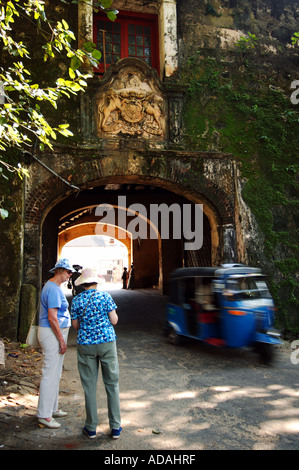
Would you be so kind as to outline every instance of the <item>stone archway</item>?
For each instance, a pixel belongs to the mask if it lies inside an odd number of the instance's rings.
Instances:
[[[136,196],[138,189],[133,189],[130,183],[131,192],[126,195],[117,197],[118,204],[115,203],[115,197],[107,196],[104,189],[100,192],[99,188],[95,193],[91,190],[82,191],[82,198],[78,197],[68,198],[57,205],[58,213],[61,214],[60,210],[64,210],[64,215],[56,219],[56,225],[58,232],[58,257],[64,244],[73,239],[85,235],[108,235],[125,243],[129,251],[131,262],[134,255],[134,261],[136,280],[136,286],[143,287],[156,286],[162,289],[168,281],[168,274],[170,270],[182,265],[184,261],[183,244],[181,238],[172,240],[172,226],[162,240],[160,235],[161,227],[163,232],[168,223],[172,225],[171,219],[173,212],[168,211],[168,206],[172,210],[180,210],[180,198],[168,190],[162,190],[157,200],[157,188],[151,187],[148,194],[143,194],[146,186],[142,186],[142,196]],[[50,241],[56,238],[52,229],[52,235],[47,239],[48,233],[54,226],[52,215],[55,215],[55,208],[50,211],[45,220],[43,230],[43,257],[46,261],[43,271],[43,279],[46,278],[49,266],[47,255],[49,248]],[[100,206],[91,204],[84,206],[86,196],[90,203],[98,198],[100,193],[106,202],[103,206],[107,206],[114,211],[117,216],[111,224],[102,222],[107,216],[101,217],[105,211],[100,215],[97,211]],[[151,210],[147,211],[151,206],[161,209],[160,221],[153,219]],[[166,252],[172,250],[176,253],[176,260],[173,264],[167,260]],[[210,243],[210,226],[208,222],[208,264],[211,264]],[[129,229],[134,229],[137,225],[137,231],[133,235]],[[155,201],[160,203],[153,206],[151,202]],[[173,252],[170,260],[175,259]],[[71,211],[67,211],[69,207],[73,207]],[[53,254],[54,244],[51,249]],[[182,231],[182,237],[186,233]],[[140,212],[145,211],[145,215]],[[143,226],[141,230],[139,225]]]
[[[58,232],[58,258],[60,258],[63,247],[69,242],[77,238],[89,235],[99,235],[99,229],[97,233],[97,230],[101,225],[102,229],[100,233],[120,241],[124,244],[128,251],[128,265],[132,264],[132,237],[130,233],[126,231],[119,227],[113,226],[107,226],[107,224],[102,224],[98,222],[94,223],[90,222],[91,223],[83,223],[76,224],[66,229],[63,229]]]
[[[61,217],[74,210],[79,210],[92,204],[97,205],[99,200],[103,201],[103,197],[97,193],[97,188],[103,188],[113,185],[132,185],[158,188],[170,197],[175,195],[195,204],[203,204],[204,213],[208,220],[211,240],[211,264],[216,265],[222,262],[239,261],[235,250],[236,222],[235,218],[236,208],[235,162],[230,155],[215,156],[205,153],[198,153],[189,155],[177,153],[158,154],[156,151],[141,153],[129,148],[97,152],[87,149],[81,150],[82,157],[72,149],[63,147],[52,159],[53,167],[56,161],[60,165],[55,169],[64,179],[74,182],[80,189],[79,193],[69,188],[59,179],[51,175],[36,163],[31,164],[31,177],[27,184],[26,194],[25,217],[24,282],[40,288],[47,272],[55,263],[57,258],[58,234]],[[171,247],[170,243],[163,243],[164,257],[172,258],[172,253],[179,248]],[[182,258],[178,252],[175,267],[182,264]],[[195,173],[194,167],[195,163],[197,168]]]
[[[102,223],[100,218],[96,214],[97,206],[88,208],[89,216],[84,218],[85,207],[80,212],[84,215],[73,214],[68,224],[66,216],[63,223],[58,227],[58,257],[60,256],[63,246],[70,241],[76,238],[86,235],[102,235],[114,238],[124,244],[128,252],[128,261],[127,266],[131,266],[134,261],[136,275],[136,287],[149,287],[151,284],[160,289],[163,289],[163,284],[161,244],[161,239],[157,227],[153,227],[156,234],[155,240],[150,240],[147,245],[146,249],[142,248],[142,257],[140,253],[141,249],[142,240],[134,239],[132,233],[117,225]],[[147,259],[147,268],[141,265],[144,259]],[[150,220],[144,219],[145,223],[150,226],[153,225]],[[128,208],[122,208],[128,212]],[[117,210],[120,208],[113,206]]]

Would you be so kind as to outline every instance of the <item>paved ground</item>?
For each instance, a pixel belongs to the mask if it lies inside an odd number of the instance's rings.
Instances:
[[[111,292],[118,306],[119,322],[117,327],[119,360],[120,364],[120,390],[123,432],[119,441],[113,441],[109,436],[106,406],[102,382],[99,386],[99,423],[97,440],[90,440],[80,433],[84,422],[84,400],[76,363],[76,347],[74,331],[71,334],[61,384],[61,407],[68,412],[68,417],[61,419],[62,427],[58,430],[37,427],[35,415],[37,394],[29,391],[26,395],[14,393],[11,398],[2,396],[4,405],[0,410],[0,450],[26,449],[31,450],[105,450],[101,455],[116,455],[116,451],[146,450],[150,451],[169,450],[189,452],[196,450],[293,450],[299,448],[299,365],[292,364],[290,359],[291,351],[288,344],[277,349],[277,359],[273,366],[263,366],[251,351],[228,351],[210,348],[197,342],[188,342],[178,347],[167,344],[161,333],[164,322],[165,297],[152,290],[118,291]]]

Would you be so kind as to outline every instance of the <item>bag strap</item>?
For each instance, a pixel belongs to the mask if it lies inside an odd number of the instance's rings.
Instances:
[[[85,312],[93,296],[96,292],[97,291],[93,292],[88,301],[83,312],[83,316]]]

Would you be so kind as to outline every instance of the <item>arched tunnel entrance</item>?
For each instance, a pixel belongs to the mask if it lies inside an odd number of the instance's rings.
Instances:
[[[200,198],[191,197],[160,186],[141,183],[104,183],[71,195],[59,202],[48,212],[42,227],[42,283],[48,278],[48,271],[60,256],[63,248],[70,241],[86,235],[103,235],[122,242],[128,250],[128,265],[134,262],[136,282],[136,288],[149,287],[159,288],[162,292],[167,293],[169,273],[174,269],[183,266],[210,266],[215,263],[219,243],[217,229],[217,212],[204,203],[201,219],[197,219],[195,208],[201,203]],[[200,230],[202,234],[201,244],[190,245],[193,249],[186,249],[186,240],[191,237],[190,232],[194,237]],[[189,236],[184,229],[184,214],[188,214]],[[152,208],[159,209],[159,217],[152,217]]]
[[[80,267],[87,266],[93,266],[96,270],[99,276],[99,282],[102,284],[106,283],[112,288],[120,288],[122,281],[122,274],[125,266],[129,272],[131,252],[123,242],[107,235],[85,235],[74,238],[65,244],[60,251],[60,258],[68,258],[73,266],[76,265],[78,272],[82,272]]]

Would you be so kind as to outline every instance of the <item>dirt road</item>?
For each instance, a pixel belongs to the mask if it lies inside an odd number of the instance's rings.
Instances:
[[[299,365],[293,364],[290,359],[291,350],[287,344],[277,349],[277,358],[273,366],[263,366],[251,351],[231,351],[209,348],[197,342],[188,342],[178,347],[167,344],[161,333],[164,322],[164,311],[166,298],[151,290],[121,291],[111,292],[118,306],[119,322],[117,326],[119,360],[120,364],[120,391],[123,433],[118,441],[110,439],[106,407],[106,401],[102,382],[99,383],[99,418],[98,435],[95,440],[90,440],[81,433],[84,422],[84,400],[77,368],[75,332],[71,331],[61,384],[61,408],[68,412],[68,417],[59,420],[63,425],[58,431],[38,427],[35,416],[37,391],[23,384],[21,391],[16,387],[12,392],[8,381],[4,387],[2,378],[2,393],[0,405],[0,450],[28,449],[35,450],[102,450],[104,455],[119,451],[147,450],[151,451],[166,450],[187,451],[198,450],[298,450],[299,420]],[[32,368],[27,373],[29,382],[38,379],[38,372]]]

